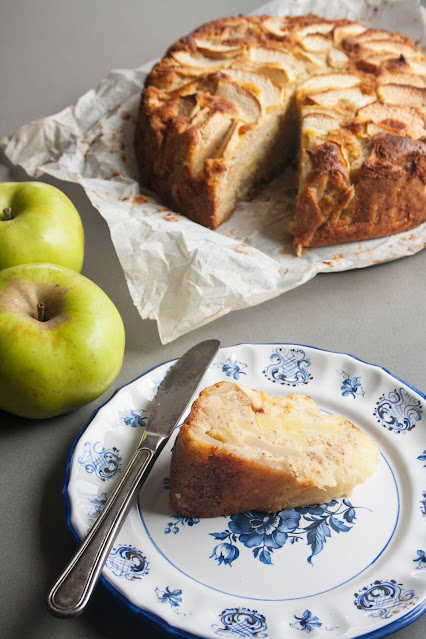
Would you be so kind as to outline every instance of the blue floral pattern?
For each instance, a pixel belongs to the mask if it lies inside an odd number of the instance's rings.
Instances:
[[[350,377],[349,374],[342,370],[340,372],[344,379],[341,386],[341,393],[344,398],[350,396],[355,400],[357,396],[360,397],[365,397],[365,392],[361,383],[361,377],[359,376]]]
[[[417,457],[417,459],[421,461],[425,461],[424,467],[426,467],[426,449],[422,454]]]
[[[212,627],[216,634],[220,636],[233,637],[261,639],[267,636],[267,625],[265,616],[259,613],[255,610],[251,610],[243,607],[225,609],[221,614],[220,619],[222,626],[215,624]]]
[[[417,553],[418,557],[412,561],[414,562],[418,562],[418,564],[417,569],[422,570],[420,569],[426,568],[426,554],[424,550],[417,550]]]
[[[294,615],[296,622],[290,624],[291,627],[304,631],[309,633],[316,628],[321,628],[322,624],[317,617],[312,614],[310,610],[306,609],[301,617]]]
[[[236,544],[241,543],[246,547],[252,549],[253,556],[265,564],[272,564],[272,555],[274,551],[282,548],[288,540],[291,545],[304,538],[310,547],[311,553],[307,559],[311,566],[313,557],[322,551],[327,540],[333,533],[349,532],[354,524],[356,517],[355,507],[345,498],[341,504],[334,500],[326,504],[279,511],[275,513],[266,513],[258,511],[251,511],[231,516],[226,530],[209,534],[221,543],[214,547],[210,558],[214,558],[218,563],[231,566],[233,561],[238,559],[240,551]]]
[[[92,520],[96,520],[103,509],[106,503],[107,499],[107,492],[102,492],[98,496],[88,500],[92,505],[91,509],[88,512],[88,517]]]
[[[269,356],[272,363],[263,370],[263,374],[272,382],[284,385],[295,386],[308,384],[312,377],[305,369],[311,366],[311,361],[306,355],[305,351],[301,349],[279,347]]]
[[[142,552],[133,546],[121,545],[117,548],[113,548],[106,561],[106,566],[117,576],[131,581],[140,579],[149,572],[149,564]]]
[[[163,591],[156,586],[155,591],[158,600],[162,603],[169,604],[176,613],[178,608],[182,602],[182,589],[176,589],[172,590],[167,586]]]
[[[389,580],[376,580],[374,583],[364,587],[359,593],[355,593],[355,599],[354,604],[358,609],[367,613],[369,617],[379,617],[383,619],[388,619],[402,611],[414,605],[418,598],[415,595],[415,591],[404,589],[402,584],[398,584],[394,579]]]
[[[78,459],[78,463],[84,466],[87,473],[94,474],[103,481],[107,481],[115,476],[121,469],[121,459],[119,450],[115,447],[107,449],[103,447],[101,442],[97,441],[93,445],[89,442],[85,442],[83,446],[83,453]]]
[[[231,543],[224,542],[215,546],[211,555],[210,554],[210,558],[213,558],[218,561],[218,565],[224,564],[227,565],[231,565],[234,560],[239,556],[239,550],[236,546]],[[210,533],[217,538],[219,539],[222,538],[218,535],[225,535],[230,536],[231,534],[228,530],[223,533]],[[235,542],[238,538],[234,535],[233,538]]]
[[[411,430],[415,427],[416,423],[420,421],[422,417],[422,409],[420,400],[410,395],[403,387],[398,390],[390,391],[387,396],[383,394],[377,402],[376,407],[373,413],[379,423],[387,429],[396,433],[405,433]]]
[[[421,496],[420,505],[420,510],[423,517],[424,518],[426,519],[426,491],[423,491]]]
[[[123,418],[122,416],[118,421],[118,424],[123,424],[129,426],[133,428],[142,427],[146,427],[147,425],[148,416],[144,414],[147,412],[143,409],[133,410],[135,409],[125,409]]]
[[[188,526],[192,527],[200,522],[200,518],[188,518],[176,516],[172,516],[172,520],[168,522],[166,527],[163,532],[166,534],[172,533],[177,534],[180,530],[179,526]]]
[[[247,368],[247,364],[239,361],[231,356],[226,359],[225,363],[218,363],[213,366],[220,367],[227,377],[231,377],[237,381],[241,375],[246,375],[245,368]]]
[[[306,609],[301,617],[294,615],[296,622],[288,624],[293,628],[308,633],[316,629],[320,629],[323,631],[331,631],[335,630],[339,628],[339,626],[331,627],[327,627],[320,621],[318,617],[313,614],[309,609]]]

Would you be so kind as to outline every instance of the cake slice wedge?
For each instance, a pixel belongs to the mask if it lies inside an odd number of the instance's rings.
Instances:
[[[212,517],[254,510],[269,512],[327,502],[350,495],[354,487],[374,473],[379,463],[379,452],[373,441],[363,432],[343,417],[323,413],[314,401],[307,396],[295,394],[279,398],[230,382],[220,382],[203,390],[193,405],[190,414],[180,430],[172,451],[170,478],[170,503],[179,514],[186,517]]]

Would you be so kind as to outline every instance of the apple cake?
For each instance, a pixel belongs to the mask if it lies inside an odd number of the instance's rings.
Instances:
[[[187,517],[212,517],[254,510],[268,512],[325,503],[337,498],[348,496],[356,485],[363,482],[376,470],[379,460],[379,452],[372,440],[345,418],[323,413],[310,397],[294,394],[279,399],[236,383],[220,382],[202,391],[193,405],[189,416],[179,431],[172,453],[170,476],[170,503],[180,515]]]
[[[298,194],[292,226],[296,253],[300,254],[304,248],[379,237],[415,228],[426,219],[425,176],[426,58],[407,37],[380,29],[370,29],[354,21],[323,19],[314,15],[294,17],[230,17],[207,23],[173,44],[147,77],[140,104],[135,136],[135,149],[142,183],[155,191],[168,207],[213,230],[228,219],[238,202],[253,195],[261,182],[272,178],[296,157],[298,162]]]

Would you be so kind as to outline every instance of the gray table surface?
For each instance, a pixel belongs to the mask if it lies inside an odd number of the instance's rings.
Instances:
[[[161,344],[154,321],[142,320],[134,307],[106,225],[79,186],[45,178],[68,194],[81,214],[86,234],[86,254],[83,273],[103,288],[117,306],[125,323],[127,343],[123,367],[112,387],[100,399],[76,411],[48,421],[29,421],[0,412],[1,533],[0,632],[1,639],[58,639],[134,637],[160,638],[166,635],[125,608],[100,586],[85,613],[77,619],[60,620],[48,614],[44,600],[48,588],[75,549],[64,520],[65,509],[61,493],[67,454],[75,438],[96,407],[102,404],[116,389],[158,363],[179,356],[193,344],[207,338],[219,338],[225,347],[240,342],[287,342],[302,343],[329,350],[351,353],[369,362],[380,364],[419,389],[426,390],[425,289],[426,252],[371,268],[321,275],[272,301],[228,315],[166,345]],[[131,68],[161,55],[172,41],[206,20],[252,10],[260,3],[256,0],[163,1],[129,0],[74,0],[68,3],[63,0],[5,0],[0,11],[0,137],[31,120],[49,115],[76,101],[86,90],[95,86],[111,68]],[[426,637],[426,615],[394,635],[400,639],[418,639]],[[0,157],[0,180],[26,180],[29,176]]]

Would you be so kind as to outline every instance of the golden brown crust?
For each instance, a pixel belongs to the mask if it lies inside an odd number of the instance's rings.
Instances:
[[[298,254],[303,248],[378,237],[411,229],[426,220],[424,157],[426,134],[426,59],[406,37],[383,30],[371,29],[347,20],[327,20],[314,15],[279,18],[264,16],[223,18],[203,25],[171,46],[147,78],[141,100],[135,136],[135,149],[143,184],[153,189],[167,206],[212,229],[228,219],[239,200],[249,197],[264,178],[270,179],[296,151],[296,118],[301,124],[301,153],[299,194],[293,229]]]
[[[426,146],[422,141],[405,138],[398,135],[382,133],[372,137],[367,157],[360,170],[352,193],[349,188],[349,172],[336,145],[326,143],[317,148],[312,158],[313,167],[309,183],[299,200],[296,234],[301,246],[320,246],[383,236],[413,229],[425,220]],[[317,195],[326,192],[325,198]]]

